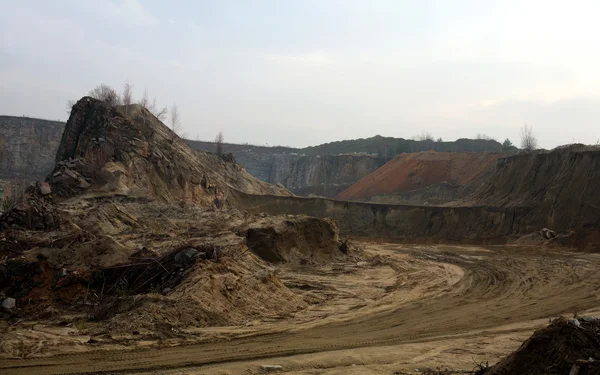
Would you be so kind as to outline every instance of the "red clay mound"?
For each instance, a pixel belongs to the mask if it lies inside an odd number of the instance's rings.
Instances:
[[[342,200],[364,200],[380,194],[389,194],[420,189],[432,185],[444,182],[457,185],[466,185],[480,179],[495,168],[496,160],[507,155],[502,153],[469,153],[428,151],[419,153],[402,154],[363,178],[336,197]]]

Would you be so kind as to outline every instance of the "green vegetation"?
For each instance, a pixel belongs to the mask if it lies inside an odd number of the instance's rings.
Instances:
[[[507,138],[502,144],[502,151],[505,152],[511,152],[517,150],[517,147],[513,145],[511,141]]]

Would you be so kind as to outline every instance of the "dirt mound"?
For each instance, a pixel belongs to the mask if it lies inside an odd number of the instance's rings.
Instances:
[[[378,195],[391,194],[420,189],[445,182],[452,185],[461,185],[476,184],[480,182],[494,170],[497,159],[505,156],[505,154],[497,153],[457,153],[430,151],[412,154],[401,154],[338,195],[337,199],[348,200],[364,200]]]
[[[600,344],[597,337],[600,332],[600,320],[592,318],[581,318],[568,321],[560,317],[548,327],[535,332],[532,337],[525,341],[519,349],[486,372],[486,375],[562,375],[567,374],[590,375],[600,373]],[[572,368],[579,368],[578,372]]]
[[[238,211],[228,199],[231,193],[290,195],[286,189],[259,181],[232,162],[228,162],[213,154],[194,151],[142,106],[131,106],[126,115],[117,108],[87,97],[80,100],[73,108],[57,154],[55,168],[45,181],[30,186],[18,204],[0,216],[0,302],[7,301],[8,307],[0,308],[0,321],[39,319],[52,324],[76,324],[77,320],[94,326],[86,332],[92,335],[140,332],[151,338],[171,337],[183,328],[241,324],[252,319],[282,319],[307,306],[303,298],[286,287],[277,276],[275,268],[253,253],[245,244],[250,226],[256,233],[273,233],[273,252],[282,255],[282,260],[308,263],[335,259],[334,252],[342,255],[335,225],[323,219],[255,216]]]
[[[330,222],[312,218],[269,217],[251,216],[239,211],[211,211],[200,208],[131,201],[115,202],[112,198],[101,201],[72,199],[59,205],[63,220],[71,224],[55,231],[5,231],[2,243],[14,243],[13,251],[0,263],[0,300],[15,298],[17,308],[10,310],[0,310],[0,317],[13,320],[40,317],[59,319],[80,319],[91,322],[99,321],[96,332],[123,332],[142,331],[149,335],[161,335],[161,324],[179,328],[239,324],[251,319],[280,318],[305,307],[303,299],[285,287],[269,264],[253,254],[245,244],[245,235],[250,224],[253,228],[276,228],[282,239],[275,242],[278,251],[291,254],[297,249],[285,247],[294,243],[303,250],[324,250],[324,243],[339,245],[335,228]],[[293,240],[293,230],[324,228],[322,233],[311,238],[303,231]],[[69,318],[58,318],[66,314]],[[289,231],[278,229],[288,227]]]
[[[71,160],[66,166],[68,170],[79,172],[91,186],[91,191],[138,196],[148,196],[166,203],[183,201],[198,204],[213,204],[215,199],[226,199],[227,189],[231,188],[254,194],[290,195],[285,189],[267,184],[251,176],[237,164],[226,162],[216,155],[210,153],[193,151],[189,146],[141,105],[130,106],[125,116],[119,109],[85,96],[77,102],[66,125],[56,158],[57,164]],[[55,170],[48,180],[51,184],[60,181],[65,177],[64,163],[59,171]],[[88,188],[83,184],[82,189]]]
[[[327,263],[344,257],[343,247],[338,238],[338,230],[336,222],[309,217],[291,217],[283,221],[264,218],[251,225],[246,234],[246,244],[250,250],[263,259],[272,263],[295,263],[302,264]]]
[[[127,116],[117,108],[85,96],[75,104],[65,128],[56,157],[57,165],[44,181],[27,189],[21,203],[0,217],[0,225],[14,225],[41,230],[57,227],[62,222],[52,204],[74,197],[93,199],[116,196],[168,203],[189,204],[217,208],[224,206],[232,190],[239,190],[250,194],[291,195],[285,188],[268,184],[253,177],[237,164],[226,161],[214,154],[194,151],[144,107],[137,105],[130,106]]]

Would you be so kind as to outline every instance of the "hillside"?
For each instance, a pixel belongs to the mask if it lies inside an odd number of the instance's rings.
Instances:
[[[343,200],[367,200],[376,196],[401,193],[426,188],[433,185],[445,183],[451,186],[464,186],[478,182],[495,169],[496,160],[507,155],[500,153],[468,153],[458,152],[454,153],[429,151],[426,152],[400,155],[365,177],[338,195],[337,198]]]
[[[296,194],[301,195],[316,194],[332,198],[382,165],[399,153],[411,153],[432,150],[448,152],[497,152],[502,150],[502,145],[495,141],[461,139],[449,142],[418,141],[387,137],[376,136],[369,138],[335,142],[299,149],[284,147],[274,147],[228,144],[223,145],[224,153],[234,153],[236,161],[255,177],[272,184],[282,184]],[[187,140],[190,147],[211,152],[216,151],[216,145],[212,142],[193,141]]]
[[[382,165],[398,153],[429,150],[462,151],[494,151],[500,149],[501,145],[494,141],[460,139],[452,142],[418,141],[376,136],[370,138],[335,142],[301,149],[281,146],[273,147],[225,143],[223,147],[225,153],[233,153],[237,163],[251,175],[272,185],[280,183],[295,194],[302,195],[316,194],[328,197],[334,197],[347,188]],[[22,186],[38,179],[43,179],[53,166],[56,153],[65,123],[22,117],[0,116],[0,194],[4,194],[4,190],[20,191]],[[216,152],[216,144],[212,142],[185,140],[192,149],[203,151],[208,155]]]
[[[423,140],[423,141],[400,138],[384,137],[378,135],[370,138],[331,142],[316,146],[307,147],[300,150],[300,152],[310,155],[338,154],[343,153],[366,153],[379,155],[388,159],[396,155],[403,153],[412,153],[432,150],[440,152],[502,152],[502,144],[494,140],[472,139],[459,139],[455,141],[446,141],[438,142],[430,140]]]

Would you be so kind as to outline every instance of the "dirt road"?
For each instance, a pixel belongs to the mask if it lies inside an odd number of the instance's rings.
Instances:
[[[326,316],[317,311],[308,312],[295,322],[284,321],[272,324],[269,329],[222,340],[193,345],[132,351],[100,351],[43,358],[0,360],[0,373],[19,374],[86,373],[132,373],[155,372],[188,373],[239,373],[244,366],[257,366],[258,358],[263,363],[288,363],[286,369],[306,373],[309,369],[373,363],[392,363],[399,357],[413,359],[423,354],[423,350],[441,352],[440,347],[452,356],[463,355],[470,360],[469,343],[489,344],[489,356],[496,358],[517,347],[535,325],[557,315],[590,310],[600,306],[600,297],[598,293],[600,256],[593,254],[585,254],[517,247],[501,247],[415,246],[368,243],[365,251],[378,256],[358,273],[340,273],[335,293],[322,285],[333,278],[326,274],[304,275],[287,270],[282,276],[284,282],[294,285],[317,298],[331,298],[339,307],[339,315],[334,307]],[[379,293],[374,289],[362,295],[352,288],[372,278],[384,293]],[[501,351],[494,349],[494,339],[505,337]],[[388,280],[379,280],[373,270],[381,270]],[[422,362],[406,360],[407,367]],[[349,368],[338,373],[353,373]],[[369,373],[364,369],[354,373]],[[304,278],[306,285],[298,286]]]

